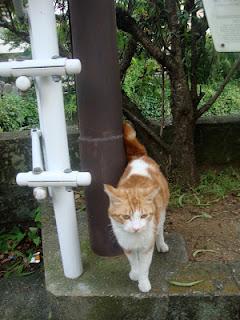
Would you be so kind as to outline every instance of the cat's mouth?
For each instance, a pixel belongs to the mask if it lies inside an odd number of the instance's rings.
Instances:
[[[133,228],[128,231],[129,232],[133,234],[137,234],[141,233],[144,229],[144,227],[140,227],[142,228],[137,228],[133,229]]]
[[[133,233],[138,233],[142,230],[140,229],[136,230],[133,230]]]

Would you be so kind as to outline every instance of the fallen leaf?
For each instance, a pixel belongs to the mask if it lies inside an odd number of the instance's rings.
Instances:
[[[176,286],[189,287],[194,286],[204,281],[205,280],[198,280],[196,281],[190,282],[186,282],[172,281],[168,281],[169,283]]]
[[[207,213],[203,212],[205,213],[199,214],[201,215],[196,215],[186,222],[189,223],[193,221],[198,218],[200,218],[209,219],[213,217]]]
[[[178,199],[179,206],[182,207],[183,207],[183,199],[185,195],[186,194],[182,194]]]
[[[195,257],[200,253],[206,252],[217,253],[217,251],[209,249],[199,249],[195,251],[194,251],[192,255],[194,256],[192,257]]]

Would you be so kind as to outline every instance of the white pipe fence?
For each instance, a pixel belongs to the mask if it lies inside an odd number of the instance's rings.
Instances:
[[[27,60],[22,61],[2,62],[1,65],[1,76],[9,77],[14,76],[12,77],[25,76],[48,76],[55,75],[62,76],[80,73],[81,69],[81,62],[77,59],[58,58],[54,59],[49,59]]]
[[[81,64],[79,60],[75,59],[57,58],[59,55],[55,15],[52,0],[29,0],[25,10],[21,1],[14,0],[19,17],[23,19],[23,13],[27,12],[30,31],[30,35],[32,54],[32,60],[19,62],[12,62],[0,63],[0,76],[10,76],[21,77],[20,81],[17,82],[22,90],[26,90],[32,83],[27,81],[26,77],[31,76],[34,81],[36,91],[40,124],[40,130],[32,130],[31,134],[32,138],[32,154],[33,170],[25,173],[19,173],[16,179],[18,184],[27,186],[34,187],[34,196],[38,199],[44,199],[47,194],[47,187],[52,200],[54,209],[61,255],[65,277],[75,278],[81,275],[82,271],[82,265],[75,207],[74,194],[71,188],[78,186],[88,186],[91,182],[91,175],[87,172],[83,172],[71,171],[70,164],[64,108],[62,86],[59,76],[70,74],[79,73],[81,69]]]

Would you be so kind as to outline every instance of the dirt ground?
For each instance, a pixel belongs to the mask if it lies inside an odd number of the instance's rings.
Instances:
[[[184,237],[190,260],[197,261],[219,261],[240,260],[240,200],[239,195],[233,193],[222,200],[220,200],[206,207],[199,207],[187,205],[180,208],[169,208],[166,221],[166,232],[175,232],[179,233]],[[201,251],[203,250],[211,250],[209,251]]]
[[[165,228],[165,232],[169,233],[174,232],[180,233],[184,237],[190,261],[221,261],[240,260],[240,200],[239,193],[233,193],[220,200],[215,200],[208,206],[203,206],[183,205],[183,207],[177,208],[172,206],[168,207]],[[78,208],[85,210],[84,194],[81,191],[76,197]]]

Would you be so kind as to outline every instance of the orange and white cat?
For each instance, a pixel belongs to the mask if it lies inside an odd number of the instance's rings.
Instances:
[[[149,270],[151,263],[155,242],[158,252],[167,252],[169,249],[164,240],[164,226],[166,210],[169,198],[169,193],[168,184],[155,161],[148,157],[145,147],[140,143],[136,137],[136,132],[129,123],[125,122],[123,126],[125,146],[129,162],[116,188],[112,186],[105,184],[104,189],[108,196],[110,201],[108,212],[114,233],[119,243],[127,257],[131,266],[131,270],[129,274],[130,279],[138,282],[139,291],[146,292],[152,289],[149,279]]]

